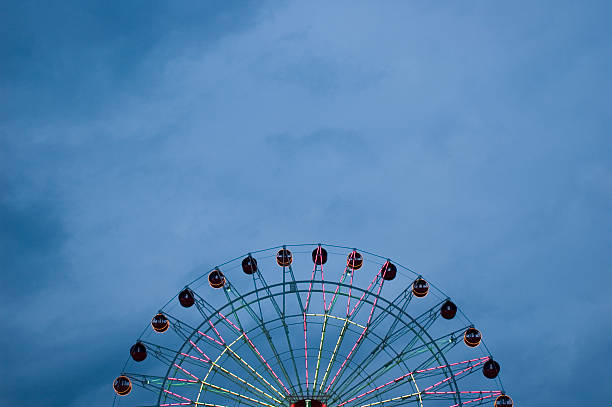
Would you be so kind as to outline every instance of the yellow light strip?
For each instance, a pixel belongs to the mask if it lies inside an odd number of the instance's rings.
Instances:
[[[229,371],[220,365],[219,365],[214,362],[211,363],[217,368],[229,375],[235,378],[244,384],[262,394],[280,404],[282,402],[262,390],[251,384],[246,381],[233,373]]]
[[[200,387],[196,401],[197,405],[202,393],[205,381],[207,380],[214,367],[218,367],[221,368],[221,366],[217,363],[225,353],[227,351],[231,352],[234,357],[235,357],[242,363],[249,368],[249,370],[253,373],[274,390],[281,398],[285,398],[281,393],[264,378],[243,359],[234,351],[230,348],[242,338],[244,334],[241,334],[231,343],[229,345],[225,345],[225,348],[219,355],[211,364],[211,366],[205,376]],[[252,385],[247,383],[251,387],[255,389],[270,398],[281,404],[281,402],[275,398],[271,396]],[[238,379],[242,381],[242,379]]]
[[[419,395],[419,399],[420,397],[420,393],[411,393],[413,394],[409,394],[392,398],[372,403],[359,406],[360,407],[369,407],[380,404],[404,399]],[[421,403],[422,405],[422,400]]]
[[[423,404],[422,395],[419,389],[413,374],[409,374],[413,382],[416,389],[416,393],[414,393],[389,399],[380,401],[374,403],[366,404],[359,407],[368,407],[379,404],[388,402],[395,401],[402,399],[409,398],[413,396],[418,396],[420,406],[423,407]]]
[[[275,391],[278,395],[284,399],[285,398],[282,393],[281,393],[264,378],[253,368],[237,354],[231,349],[228,346],[228,350],[240,361],[245,365],[257,376],[262,380]]]
[[[340,344],[341,338],[343,338],[344,333],[348,325],[349,321],[348,317],[343,320],[345,321],[343,327],[339,336],[333,352],[331,358],[320,386],[318,391],[321,391],[324,385],[329,374],[329,373],[331,366],[335,359],[335,356]]]
[[[258,400],[227,389],[215,385],[211,383],[209,383],[202,381],[202,384],[210,387],[239,397],[256,403],[259,404],[270,407],[275,407],[274,405],[263,402]],[[196,404],[202,404],[197,402],[196,402]]]
[[[321,357],[323,343],[326,330],[328,315],[324,315],[324,320],[322,328],[321,338],[318,352],[317,361],[314,380],[313,383],[313,389],[315,389],[318,376]]]

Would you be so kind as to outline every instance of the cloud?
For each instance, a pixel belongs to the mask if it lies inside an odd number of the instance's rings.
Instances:
[[[26,301],[42,289],[65,277],[65,260],[62,255],[62,248],[67,238],[65,228],[62,221],[61,212],[56,201],[49,197],[39,197],[33,201],[19,202],[14,202],[10,187],[5,184],[3,198],[0,204],[0,267],[3,271],[2,276],[2,286],[5,293],[19,293],[21,299]],[[15,299],[3,296],[3,306]]]

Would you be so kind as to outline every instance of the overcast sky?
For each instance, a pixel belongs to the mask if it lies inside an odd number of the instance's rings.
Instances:
[[[519,406],[605,405],[609,402],[611,315],[612,184],[610,2],[554,1],[502,2],[116,2],[4,2],[0,9],[0,315],[2,321],[0,403],[4,406],[108,406],[114,397],[109,385],[125,361],[126,349],[160,305],[202,270],[247,251],[284,243],[329,242],[365,248],[395,258],[430,277],[439,287],[457,297],[472,320],[488,328],[487,344],[503,362],[503,383]]]

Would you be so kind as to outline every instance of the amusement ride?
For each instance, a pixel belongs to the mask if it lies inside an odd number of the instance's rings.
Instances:
[[[178,291],[170,301],[153,314],[151,322],[129,349],[129,357],[113,384],[115,393],[114,406],[301,407],[394,407],[403,405],[452,407],[486,405],[498,407],[513,407],[513,400],[504,390],[500,377],[500,365],[485,345],[481,328],[474,325],[452,299],[434,286],[430,280],[391,259],[360,249],[326,244],[285,245],[247,253],[214,267]]]

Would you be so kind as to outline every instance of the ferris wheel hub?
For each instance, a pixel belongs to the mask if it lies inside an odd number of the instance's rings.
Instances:
[[[290,407],[327,407],[326,403],[322,401],[314,399],[301,399],[291,404]]]

